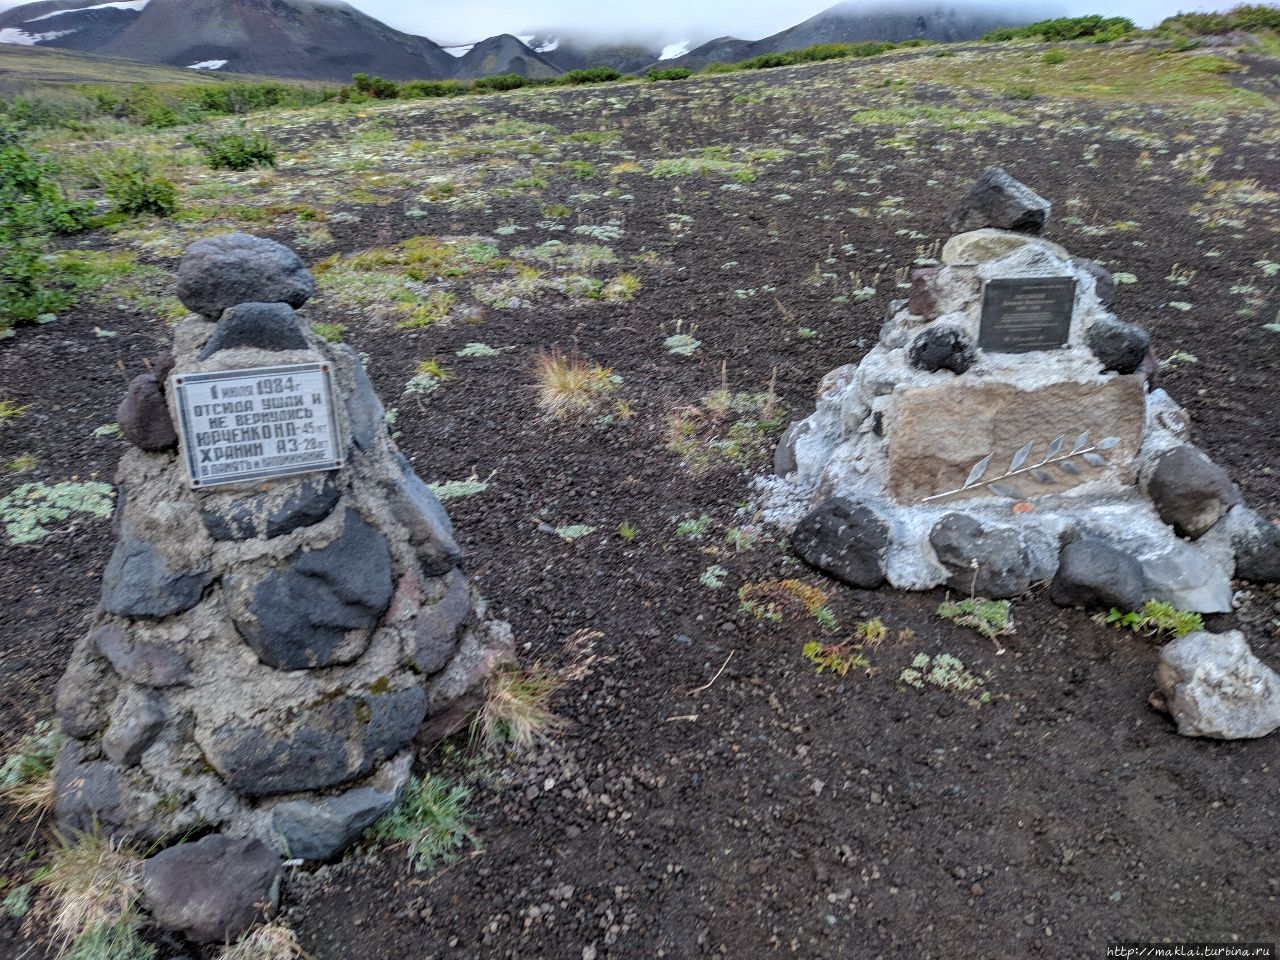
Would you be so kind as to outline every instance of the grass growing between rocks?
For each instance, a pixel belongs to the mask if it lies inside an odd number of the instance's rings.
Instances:
[[[368,838],[405,846],[409,862],[415,872],[423,872],[458,862],[467,845],[478,845],[469,825],[468,803],[471,799],[471,789],[462,785],[450,785],[440,778],[429,775],[422,778],[413,777],[406,786],[394,811],[381,819],[367,833]]]
[[[16,806],[20,816],[46,813],[52,809],[55,797],[51,771],[64,736],[48,721],[39,721],[33,730],[22,738],[0,768],[0,796]]]
[[[49,866],[35,878],[45,896],[37,914],[48,922],[49,930],[59,944],[58,955],[63,960],[146,960],[155,954],[137,935],[144,919],[140,910],[142,859],[122,845],[95,833],[80,835],[71,840],[64,839],[52,856]]]
[[[472,736],[488,750],[508,744],[518,751],[525,750],[563,729],[564,721],[551,710],[550,699],[564,686],[564,680],[540,666],[522,670],[512,669],[499,672],[490,682],[484,703],[472,722]]]
[[[219,955],[219,960],[305,960],[308,956],[299,943],[293,930],[282,922],[276,921],[253,929],[235,944],[225,947]]]

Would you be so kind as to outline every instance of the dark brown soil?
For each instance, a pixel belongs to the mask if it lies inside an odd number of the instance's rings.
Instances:
[[[595,671],[560,695],[555,707],[572,725],[532,756],[470,760],[465,742],[423,753],[423,768],[471,781],[478,850],[436,876],[412,874],[401,850],[361,847],[340,864],[289,873],[284,915],[318,959],[752,957],[874,958],[1103,957],[1108,940],[1275,941],[1280,933],[1280,737],[1231,744],[1185,739],[1147,705],[1159,644],[1050,605],[1042,585],[1016,604],[1008,652],[933,615],[942,595],[852,591],[790,561],[776,530],[736,553],[724,533],[751,522],[751,477],[768,465],[723,462],[698,477],[668,447],[668,414],[719,387],[762,392],[775,376],[780,401],[795,417],[808,414],[818,379],[871,346],[894,288],[892,274],[937,237],[950,204],[986,166],[997,161],[1056,203],[1051,238],[1140,280],[1121,289],[1115,312],[1152,330],[1159,356],[1195,355],[1164,367],[1161,384],[1191,412],[1197,442],[1234,477],[1255,509],[1280,518],[1279,334],[1263,328],[1276,309],[1276,283],[1254,264],[1277,259],[1275,216],[1250,206],[1234,226],[1207,229],[1191,212],[1207,192],[1168,164],[1144,172],[1141,142],[1105,136],[1121,121],[1088,103],[1036,115],[1044,128],[924,129],[916,154],[875,143],[894,129],[841,126],[856,108],[837,88],[803,92],[818,70],[785,74],[802,93],[732,111],[732,93],[770,89],[761,76],[724,78],[711,99],[695,84],[620,88],[622,145],[644,159],[714,146],[829,148],[768,166],[749,192],[720,190],[724,179],[623,177],[629,201],[620,257],[656,250],[663,262],[635,267],[644,284],[634,301],[487,311],[482,323],[408,333],[350,320],[317,301],[312,317],[345,322],[387,404],[399,406],[398,443],[426,479],[492,478],[487,492],[448,505],[476,585],[516,631],[523,661],[561,665],[563,640],[584,627],[602,632]],[[150,318],[90,305],[0,344],[0,390],[32,409],[0,429],[0,463],[34,452],[39,479],[110,478],[122,446],[92,436],[166,335]],[[0,719],[13,738],[51,710],[52,686],[93,608],[111,540],[107,521],[68,524],[32,548],[0,544]],[[739,609],[738,586],[791,576],[824,588],[842,628],[878,616],[891,631],[864,671],[817,676],[800,647],[825,635],[811,619],[761,624]],[[603,425],[541,419],[528,386],[537,350],[574,347],[618,374],[635,417]],[[1132,111],[1124,120],[1181,151],[1194,143],[1221,146],[1214,175],[1280,184],[1280,164],[1260,113],[1196,122],[1173,111]],[[536,196],[497,198],[489,211],[460,208],[412,221],[385,207],[360,208],[364,222],[333,233],[343,252],[423,234],[486,234],[585,189],[565,174]],[[988,705],[897,682],[915,655],[948,652],[987,678]],[[1241,609],[1210,624],[1243,630],[1260,658],[1280,665],[1280,594],[1242,584]],[[510,101],[513,114],[569,132],[601,125],[585,90]],[[871,275],[887,267],[874,300],[834,303],[835,287],[806,282],[815,271]],[[419,360],[442,358],[459,377],[419,405],[399,395]],[[12,822],[3,830],[0,877],[28,877],[33,825]],[[17,957],[43,937],[38,925],[0,920],[0,954]],[[680,359],[662,348],[677,319],[697,325],[698,356]],[[902,218],[849,214],[887,196],[901,197]],[[458,360],[453,353],[477,339],[504,351],[490,360]],[[676,536],[677,522],[710,515],[703,539]],[[915,89],[918,102],[971,107],[942,90]],[[724,589],[701,586],[699,574],[717,562],[729,571]],[[1260,290],[1261,313],[1238,316],[1245,282]],[[596,533],[569,543],[548,529],[588,523]],[[663,100],[662,149],[642,119]],[[688,234],[672,236],[669,213],[693,217]],[[580,158],[609,166],[596,145],[582,145]],[[1197,271],[1189,287],[1168,279],[1178,268]],[[624,520],[640,531],[632,543],[613,533]],[[1002,101],[984,105],[1024,113],[1040,107]],[[532,228],[519,242],[551,239]]]

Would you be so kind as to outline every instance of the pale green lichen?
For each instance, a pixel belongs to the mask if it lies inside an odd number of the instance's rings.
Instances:
[[[0,522],[3,522],[12,543],[21,544],[36,542],[49,534],[52,526],[78,513],[99,517],[108,517],[113,509],[112,488],[109,484],[98,482],[63,482],[50,486],[40,482],[22,484],[0,500]]]

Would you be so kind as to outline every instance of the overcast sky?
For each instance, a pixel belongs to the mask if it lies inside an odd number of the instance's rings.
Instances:
[[[702,40],[726,34],[745,39],[758,39],[793,25],[832,5],[837,0],[648,0],[600,5],[600,0],[428,0],[353,0],[352,6],[401,30],[425,36],[439,43],[469,43],[500,33],[524,34],[573,28],[668,42],[690,39]],[[1182,9],[1226,9],[1238,2],[1177,2],[1173,0],[1053,0],[1032,4],[1031,18],[1052,15],[1053,6],[1072,14],[1097,13],[1128,16],[1141,26],[1149,26]],[[19,5],[15,0],[0,0],[0,10]],[[925,5],[921,0],[908,0],[911,6]]]

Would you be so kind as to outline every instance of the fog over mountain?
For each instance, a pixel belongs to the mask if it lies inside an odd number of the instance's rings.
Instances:
[[[744,40],[756,40],[785,29],[828,8],[832,0],[796,0],[786,4],[771,0],[646,0],[642,3],[599,4],[596,0],[432,0],[431,4],[416,0],[355,0],[354,7],[398,30],[426,37],[444,46],[467,44],[504,33],[519,36],[543,36],[561,31],[584,39],[607,40],[634,39],[648,46],[690,41],[692,46],[715,37],[728,35]],[[1093,13],[1128,16],[1141,26],[1149,26],[1182,10],[1226,10],[1237,2],[1180,3],[1175,0],[1121,0],[1111,3],[1070,0],[1062,4],[1069,16]],[[1023,21],[1042,19],[1041,4],[1020,4]],[[20,4],[15,0],[0,0],[0,12]],[[183,0],[198,5],[202,0]]]

